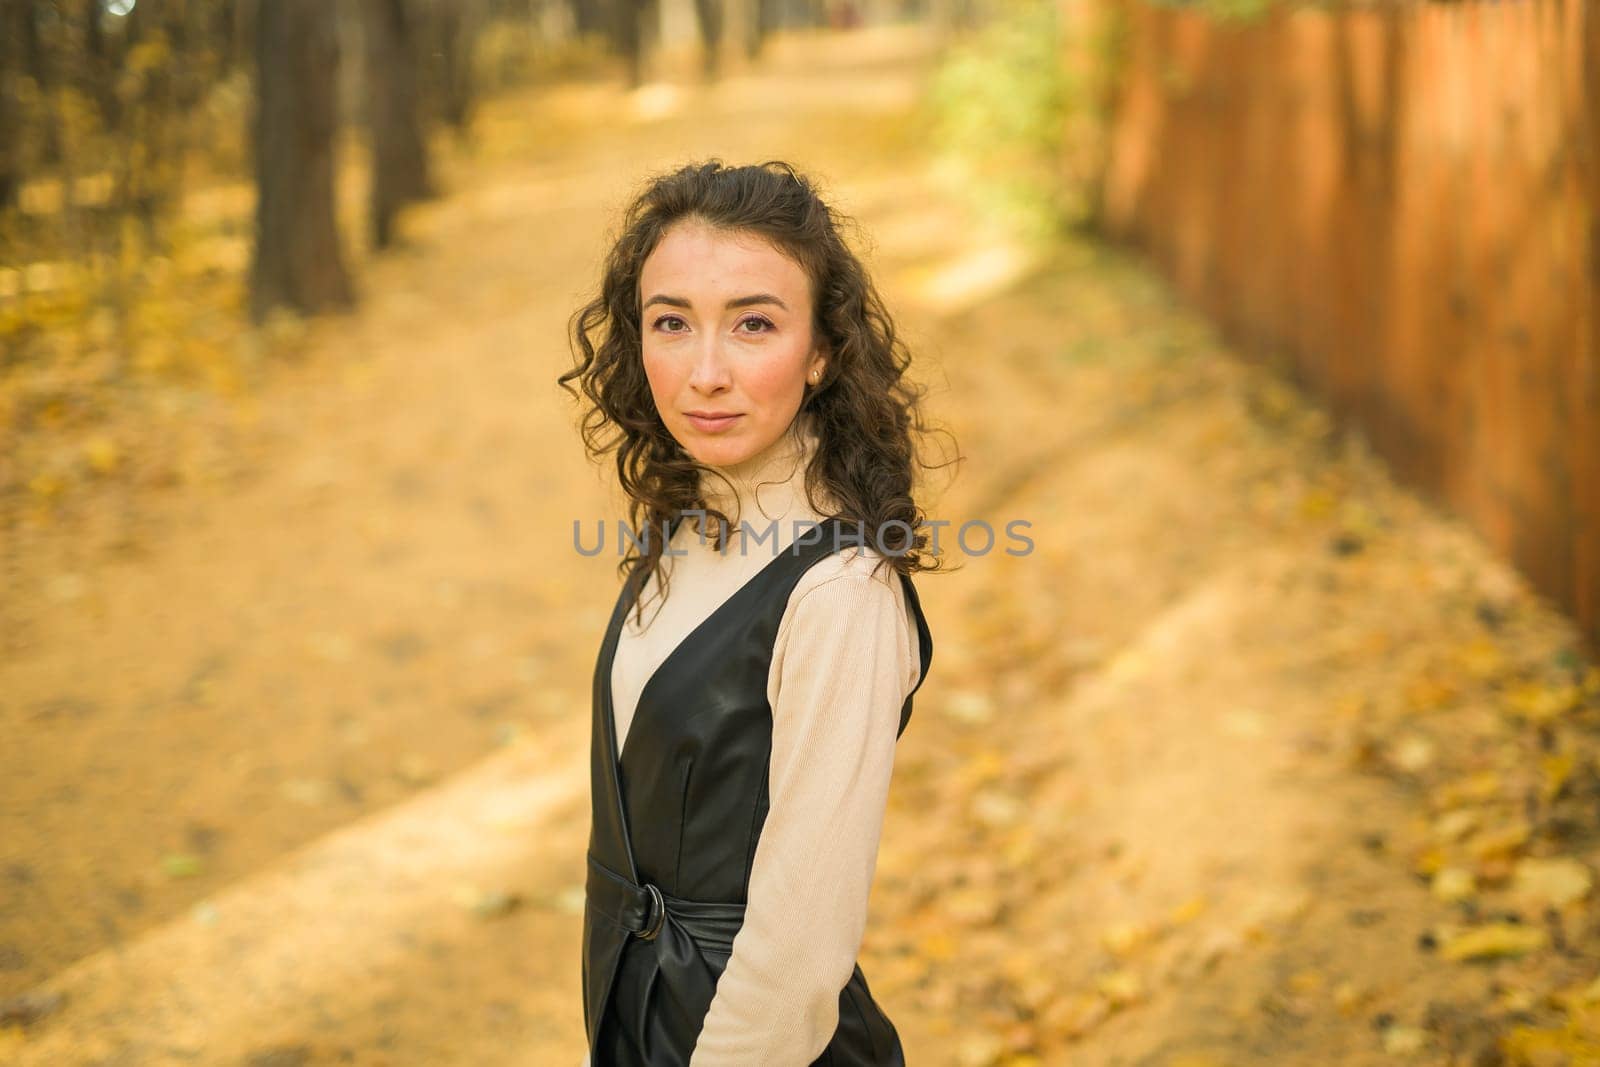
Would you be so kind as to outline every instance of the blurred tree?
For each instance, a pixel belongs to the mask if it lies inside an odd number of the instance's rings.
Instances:
[[[109,130],[117,127],[120,114],[119,102],[116,92],[115,75],[120,66],[120,40],[124,34],[118,33],[115,40],[108,40],[103,18],[103,0],[82,0],[81,18],[83,31],[84,63],[81,72],[81,81],[84,89],[100,110],[102,124]],[[124,31],[130,35],[137,33],[138,23],[143,21],[142,14],[136,19],[127,19],[132,25]]]
[[[605,5],[601,0],[570,0],[574,31],[578,36],[591,35],[605,36],[608,28]],[[530,19],[532,13],[530,4]]]
[[[718,71],[723,33],[724,17],[723,0],[695,0],[695,8],[700,29],[703,47],[702,65],[705,75],[709,78],[715,77]]]
[[[466,132],[476,91],[472,61],[478,29],[481,23],[480,4],[467,0],[432,0],[419,10],[421,27],[419,38],[427,59],[422,65],[426,80],[426,93],[439,117],[459,134]]]
[[[187,151],[184,119],[199,102],[201,81],[208,76],[212,64],[192,36],[187,21],[191,4],[184,0],[142,0],[120,16],[108,16],[106,0],[90,0],[84,21],[96,43],[97,55],[88,72],[104,115],[104,129],[125,147],[113,163],[114,194],[108,210],[115,216],[134,216],[143,224],[147,248],[159,247],[163,239],[160,223],[178,200],[183,159]]]
[[[1588,248],[1589,276],[1589,341],[1591,356],[1600,356],[1600,6],[1588,4],[1584,14],[1582,53],[1582,98],[1585,102],[1581,127],[1577,132],[1577,157],[1588,206],[1588,233],[1584,235]],[[1595,632],[1592,640],[1600,648],[1600,632]]]
[[[625,63],[626,83],[629,88],[639,87],[643,79],[643,59],[644,43],[642,35],[645,0],[613,0],[614,44]]]
[[[63,20],[51,5],[40,4],[33,0],[8,0],[8,7],[14,7],[14,13],[7,18],[8,25],[14,21],[17,26],[21,63],[19,71],[30,78],[35,97],[51,102],[46,105],[48,112],[42,119],[36,132],[40,161],[47,165],[58,164],[62,158],[62,138],[58,119],[53,105],[56,83],[53,59],[56,50],[51,43],[62,29]]]
[[[366,120],[372,148],[370,219],[375,247],[384,248],[392,242],[395,215],[405,205],[434,195],[426,144],[420,123],[416,54],[413,28],[404,0],[364,0],[364,19]]]
[[[257,86],[253,139],[258,192],[254,250],[250,282],[251,314],[258,322],[280,304],[305,313],[354,303],[354,293],[343,263],[335,219],[333,195],[336,73],[339,58],[334,7],[319,0],[269,0],[258,5],[255,39]]]
[[[18,124],[20,68],[22,59],[20,26],[23,19],[29,17],[27,6],[19,0],[0,0],[0,211],[4,211],[16,204],[21,178],[21,171],[17,156],[20,141]]]
[[[241,17],[240,4],[225,2],[209,6],[209,23],[206,34],[217,54],[217,72],[219,77],[228,73],[241,61],[242,30],[249,20]],[[247,5],[251,0],[243,0]]]
[[[752,60],[758,58],[763,49],[766,39],[775,27],[777,13],[775,0],[746,0],[749,6],[745,22],[746,31],[745,40],[745,50],[747,57]]]

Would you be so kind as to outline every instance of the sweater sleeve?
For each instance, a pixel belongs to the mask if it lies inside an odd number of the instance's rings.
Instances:
[[[893,764],[901,706],[915,679],[918,663],[915,633],[906,614],[896,575],[871,576],[871,554],[859,554],[792,602],[774,653],[773,733],[769,774],[769,810],[753,856],[745,914],[690,1059],[690,1067],[806,1067],[820,1055],[837,1029],[840,993],[853,972],[862,940]]]

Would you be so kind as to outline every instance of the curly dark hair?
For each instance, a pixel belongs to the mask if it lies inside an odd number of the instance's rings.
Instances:
[[[817,436],[817,447],[805,473],[805,491],[814,511],[867,531],[872,542],[886,549],[878,563],[905,574],[940,569],[939,555],[925,553],[924,515],[913,498],[914,466],[938,467],[922,461],[915,438],[931,432],[920,405],[926,389],[904,377],[911,359],[888,310],[861,262],[839,234],[852,221],[823,201],[813,182],[783,160],[730,168],[715,158],[651,177],[630,204],[605,262],[598,294],[571,315],[568,332],[576,362],[556,383],[579,400],[575,379],[589,403],[580,425],[588,455],[597,461],[614,449],[618,479],[629,500],[629,523],[641,540],[619,563],[619,575],[636,566],[641,588],[655,572],[664,599],[666,575],[660,572],[666,530],[688,511],[702,510],[721,550],[725,531],[739,522],[708,506],[699,489],[702,473],[722,473],[693,459],[668,430],[656,408],[643,366],[639,285],[644,262],[672,226],[690,219],[723,231],[760,235],[804,269],[813,295],[813,331],[830,352],[822,379],[807,391],[796,421],[804,417]],[[819,489],[836,508],[826,513],[816,505]]]

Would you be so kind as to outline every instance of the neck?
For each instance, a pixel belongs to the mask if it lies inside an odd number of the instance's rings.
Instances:
[[[711,468],[715,473],[701,472],[700,491],[707,507],[722,511],[732,523],[730,533],[737,535],[740,523],[748,521],[753,529],[763,529],[774,520],[782,524],[800,520],[818,521],[821,517],[805,498],[805,471],[819,443],[804,415],[798,416],[789,429],[766,449],[736,464]]]

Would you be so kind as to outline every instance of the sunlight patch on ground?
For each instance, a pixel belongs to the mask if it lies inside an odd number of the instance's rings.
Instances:
[[[810,70],[788,71],[722,79],[714,89],[720,107],[730,115],[765,117],[772,122],[797,109],[808,111],[840,110],[847,114],[846,122],[862,116],[900,115],[914,107],[920,98],[922,84],[910,66],[903,70],[891,70],[871,76],[859,76],[851,79],[829,78]]]
[[[1022,246],[1010,243],[997,243],[986,247],[969,250],[954,257],[906,273],[907,291],[917,302],[938,313],[948,314],[967,309],[1000,292],[1024,277],[1035,264],[1037,257]]]
[[[130,1048],[191,1058],[202,1050],[221,1061],[225,1052],[240,1054],[287,1019],[313,1031],[308,1017],[349,989],[402,970],[420,942],[454,936],[453,928],[495,902],[502,887],[526,889],[529,871],[546,869],[552,858],[542,850],[543,828],[581,798],[586,781],[569,770],[579,765],[574,744],[550,757],[524,743],[389,811],[334,832],[288,858],[280,867],[235,885],[130,942],[86,957],[48,984],[66,1004],[47,1033],[16,1050],[18,1065],[76,1062]],[[565,892],[529,903],[570,913],[573,897]]]
[[[626,98],[630,119],[638,124],[659,121],[673,117],[680,113],[689,94],[684,86],[662,82],[643,85],[629,93]]]

